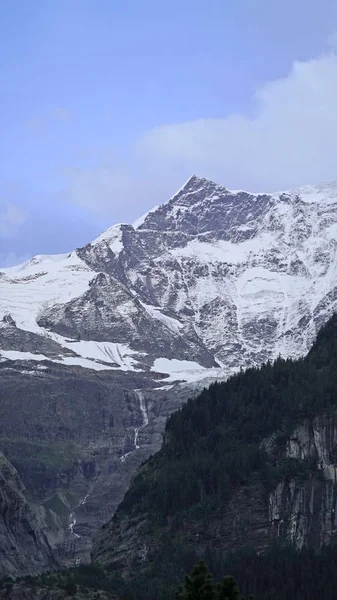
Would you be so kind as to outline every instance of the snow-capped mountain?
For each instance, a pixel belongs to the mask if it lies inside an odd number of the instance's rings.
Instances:
[[[37,256],[21,265],[0,271],[0,449],[15,467],[29,493],[32,506],[58,560],[65,566],[88,560],[92,537],[111,516],[122,499],[136,468],[160,447],[167,417],[185,401],[190,393],[214,378],[226,377],[235,371],[281,355],[295,357],[307,353],[317,330],[337,308],[337,183],[310,187],[277,194],[252,194],[228,189],[194,175],[168,203],[156,208],[131,225],[114,225],[86,247],[59,256]],[[172,385],[180,381],[191,382],[188,386]]]
[[[168,381],[197,379],[208,376],[226,376],[239,368],[259,364],[278,355],[296,357],[308,350],[318,329],[337,307],[337,183],[305,187],[277,194],[253,194],[242,191],[231,191],[208,180],[193,176],[168,202],[152,210],[132,225],[123,224],[111,227],[91,243],[68,254],[53,256],[37,256],[23,264],[0,271],[0,348],[2,359],[49,361],[99,370],[105,369],[168,374]]]

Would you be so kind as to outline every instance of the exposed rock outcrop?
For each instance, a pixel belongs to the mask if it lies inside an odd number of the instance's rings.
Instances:
[[[36,256],[23,264],[0,271],[0,448],[16,468],[28,489],[33,508],[60,560],[66,565],[88,560],[92,534],[113,514],[139,464],[159,448],[166,417],[185,400],[190,391],[185,388],[159,389],[178,381],[200,382],[210,378],[225,378],[242,368],[281,356],[297,357],[307,353],[319,328],[337,308],[336,226],[337,220],[337,184],[313,186],[278,194],[253,194],[241,191],[233,192],[208,180],[193,176],[170,200],[131,225],[114,225],[91,243],[66,255]],[[135,390],[143,390],[146,399],[147,425]]]
[[[305,423],[293,432],[286,444],[286,457],[300,460],[311,459],[316,462],[318,467],[317,476],[305,481],[298,480],[282,481],[270,495],[269,502],[269,519],[273,535],[284,537],[295,543],[297,547],[308,546],[317,548],[328,543],[337,536],[337,480],[336,476],[337,462],[337,417],[320,417]]]
[[[166,417],[182,403],[181,395],[165,390],[154,390],[155,381],[148,381],[149,389],[140,391],[144,378],[131,373],[100,372],[48,364],[42,369],[3,362],[0,366],[1,377],[0,396],[0,448],[15,467],[28,491],[30,503],[60,563],[66,566],[89,561],[92,535],[111,517],[124,495],[133,474],[140,464],[160,448]]]
[[[201,370],[219,368],[218,376],[226,377],[239,369],[260,364],[279,355],[297,357],[308,352],[318,330],[337,308],[336,234],[337,212],[337,183],[311,186],[276,194],[254,194],[242,191],[233,192],[211,181],[193,176],[169,201],[153,210],[132,225],[118,225],[111,227],[90,244],[69,254],[50,256],[36,256],[22,265],[5,269],[0,273],[1,313],[6,320],[1,342],[4,357],[13,360],[26,360],[28,352],[39,361],[44,356],[54,361],[86,367],[171,372],[182,372],[182,379],[186,378],[186,365],[177,362],[188,361],[190,368],[200,369],[199,377],[208,375]]]
[[[44,570],[55,568],[58,564],[53,557],[52,551],[45,535],[28,503],[25,489],[16,470],[0,452],[0,577],[6,575],[15,576],[19,574],[36,574]]]
[[[265,441],[269,452],[279,452],[279,459],[292,458],[302,461],[310,458],[316,466],[312,471],[309,478],[300,477],[282,479],[270,493],[261,483],[248,485],[235,489],[229,502],[222,513],[207,520],[183,521],[175,533],[175,543],[185,544],[192,542],[194,550],[202,556],[207,546],[211,545],[226,552],[250,545],[258,551],[264,550],[273,539],[280,538],[292,542],[299,548],[305,546],[317,549],[337,538],[337,482],[335,478],[337,427],[337,416],[325,416],[306,421],[287,439],[282,452],[274,447],[275,435]],[[117,512],[116,516],[100,531],[95,540],[93,551],[93,559],[106,567],[118,569],[127,576],[133,569],[154,560],[160,545],[159,538],[151,534],[146,514]]]

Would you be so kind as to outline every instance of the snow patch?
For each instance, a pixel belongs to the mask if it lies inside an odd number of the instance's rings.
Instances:
[[[110,342],[89,341],[85,340],[78,341],[67,338],[55,333],[44,330],[46,335],[64,347],[72,350],[83,358],[101,362],[110,363],[115,368],[126,371],[131,370],[136,371],[139,358],[145,353],[139,353],[132,350],[126,344]]]
[[[36,333],[41,333],[41,329],[36,322],[38,318],[48,307],[68,302],[84,294],[89,288],[89,283],[97,274],[90,269],[74,252],[66,255],[35,257],[22,265],[2,270],[7,276],[6,280],[0,279],[0,295],[1,299],[0,312],[0,319],[6,314],[10,314],[19,328]],[[40,270],[43,263],[43,271]]]
[[[171,251],[171,255],[176,257],[197,259],[201,262],[207,263],[211,262],[213,263],[232,264],[236,265],[242,262],[246,262],[251,254],[265,253],[272,244],[274,240],[271,234],[266,232],[258,237],[246,240],[240,243],[235,243],[228,241],[219,240],[212,243],[207,243],[194,239],[188,242],[186,246],[177,248]]]
[[[0,355],[5,358],[11,360],[27,360],[42,361],[47,360],[45,361],[50,361],[50,359],[44,355],[40,354],[35,354],[30,352],[26,352],[6,350],[0,350]]]
[[[58,359],[53,358],[53,359],[41,354],[34,354],[29,352],[25,352],[5,350],[0,350],[0,356],[5,359],[16,361],[46,361],[61,364],[65,364],[75,366],[79,366],[85,368],[96,370],[101,370],[114,369],[111,367],[98,363],[93,360],[89,360],[79,357],[61,357]]]
[[[182,327],[183,329],[183,324],[179,320],[164,314],[161,311],[161,307],[152,306],[141,302],[142,306],[144,307],[151,317],[162,322],[168,328],[175,333],[179,334]]]
[[[150,371],[169,374],[169,378],[165,378],[165,382],[182,381],[189,381],[187,382],[197,381],[206,377],[211,373],[218,373],[219,369],[208,369],[193,361],[162,358],[156,358]]]
[[[92,242],[92,247],[100,244],[103,242],[107,244],[115,255],[118,256],[124,247],[123,242],[123,231],[121,228],[121,224],[119,224],[111,227],[105,231],[97,238]]]

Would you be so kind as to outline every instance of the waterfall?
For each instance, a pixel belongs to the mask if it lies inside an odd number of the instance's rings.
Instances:
[[[86,502],[89,496],[89,491],[85,496],[83,500],[81,501],[80,506],[84,505]]]
[[[81,537],[76,533],[74,531],[74,527],[76,526],[77,520],[75,517],[76,516],[72,513],[70,513],[69,518],[69,528],[70,536],[78,538]]]
[[[138,400],[143,422],[142,425],[134,430],[134,446],[135,450],[140,448],[139,443],[139,431],[149,423],[148,415],[147,412],[145,399],[143,393],[139,390],[134,390],[134,392]]]
[[[138,401],[140,410],[142,417],[142,424],[140,427],[134,428],[134,440],[133,444],[134,446],[134,450],[138,450],[140,448],[139,441],[139,433],[141,429],[148,425],[149,421],[146,405],[146,402],[142,391],[138,390],[134,390],[134,393]],[[121,462],[125,462],[126,457],[132,452],[128,452],[120,458]]]
[[[77,520],[74,513],[72,511],[69,516],[69,525],[68,527],[71,538],[72,537],[80,538],[81,537],[79,534],[75,533],[74,529],[77,523]],[[84,497],[82,501],[80,501],[76,508],[83,506],[86,502],[90,494],[90,492],[88,492]]]

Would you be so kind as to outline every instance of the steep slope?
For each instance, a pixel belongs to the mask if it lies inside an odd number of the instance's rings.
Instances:
[[[98,371],[44,361],[42,365],[35,362],[9,361],[0,364],[0,449],[15,467],[28,491],[31,504],[59,561],[66,566],[89,560],[92,536],[111,516],[123,497],[133,473],[144,460],[159,449],[166,417],[182,403],[180,395],[164,390],[155,391],[154,382],[149,381],[145,396],[142,390],[145,377],[135,373],[104,370]]]
[[[183,565],[186,569],[192,557],[222,555],[249,545],[262,552],[277,538],[292,542],[298,547],[318,548],[336,539],[337,485],[336,481],[337,411],[337,316],[333,316],[320,333],[314,346],[306,358],[295,361],[278,359],[273,366],[269,364],[234,376],[223,384],[214,384],[171,416],[166,427],[164,444],[161,451],[142,466],[111,522],[101,530],[94,544],[93,558],[107,569],[118,569],[128,577],[158,580],[158,569],[162,572],[163,590],[168,582],[165,578]]]
[[[26,491],[15,469],[0,452],[0,577],[7,573],[13,576],[20,574],[35,574],[44,570],[55,568],[57,564],[53,557],[52,552],[45,535],[39,526],[36,517],[30,508],[26,496]]]
[[[154,209],[132,225],[114,225],[91,243],[68,254],[35,257],[24,264],[0,271],[0,448],[17,469],[57,556],[66,565],[88,560],[92,535],[112,514],[125,493],[131,477],[138,465],[159,449],[166,418],[192,393],[190,388],[223,378],[247,366],[257,366],[269,358],[302,356],[310,347],[317,331],[336,308],[336,262],[337,184],[329,184],[271,195],[234,192],[194,175],[169,202]]]
[[[1,312],[12,319],[13,342],[8,330],[2,352],[4,358],[41,360],[41,354],[61,363],[82,365],[88,368],[171,372],[200,370],[200,373],[180,375],[184,380],[206,376],[201,367],[221,369],[210,374],[227,376],[240,367],[256,365],[279,354],[295,357],[304,354],[309,348],[319,327],[327,320],[336,306],[337,184],[329,184],[303,188],[278,194],[251,194],[244,192],[232,192],[212,182],[193,176],[169,202],[154,209],[133,225],[118,225],[111,228],[89,245],[70,254],[50,257],[38,256],[22,265],[1,272]],[[24,332],[31,332],[43,338],[28,341]],[[22,346],[18,351],[18,331],[14,332],[15,325],[22,336]]]

